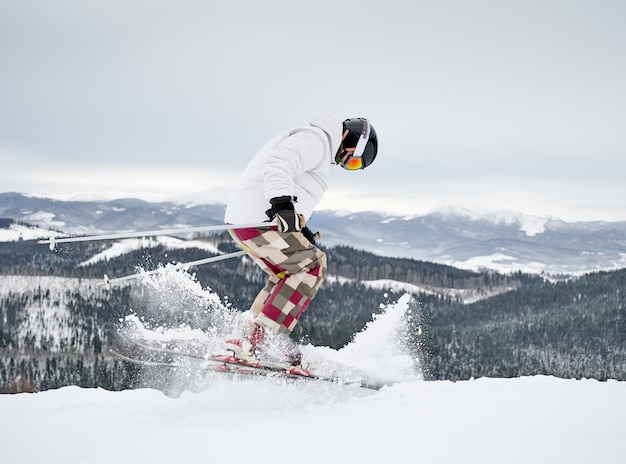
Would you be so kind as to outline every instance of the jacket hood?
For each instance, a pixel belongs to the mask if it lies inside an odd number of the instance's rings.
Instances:
[[[328,135],[331,149],[331,161],[334,165],[334,157],[341,143],[342,131],[342,125],[345,118],[340,118],[334,115],[326,113],[322,113],[313,117],[309,124],[324,131]]]

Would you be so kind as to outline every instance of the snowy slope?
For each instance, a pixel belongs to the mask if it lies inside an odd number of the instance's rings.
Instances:
[[[216,254],[220,253],[217,247],[213,244],[205,241],[197,240],[184,240],[173,237],[164,236],[153,238],[125,239],[115,243],[109,248],[94,256],[88,260],[79,265],[86,266],[101,261],[105,261],[116,257],[121,256],[134,250],[162,245],[167,249],[198,249],[207,251]]]
[[[385,308],[353,341],[340,350],[305,345],[304,356],[316,366],[344,364],[366,370],[373,376],[396,381],[378,392],[351,386],[310,381],[290,381],[262,378],[235,378],[215,372],[190,385],[187,378],[172,378],[187,385],[180,395],[168,396],[156,390],[145,389],[117,392],[69,387],[34,394],[0,395],[0,463],[28,462],[101,464],[112,463],[252,462],[256,464],[331,463],[499,463],[621,463],[626,455],[623,426],[626,409],[626,382],[560,379],[541,376],[510,379],[482,379],[462,382],[424,382],[401,337],[404,315],[411,305],[407,294]],[[182,339],[195,333],[184,327],[168,328],[145,329],[142,335],[160,340]]]
[[[622,463],[626,454],[623,426],[626,409],[626,382],[585,380],[567,380],[540,376],[511,379],[480,379],[463,382],[424,382],[401,337],[404,312],[409,309],[409,296],[403,296],[374,319],[351,343],[339,350],[308,345],[303,348],[305,358],[322,370],[341,364],[368,371],[371,376],[396,382],[378,391],[325,383],[233,378],[216,373],[190,385],[187,379],[173,379],[187,386],[180,396],[169,397],[152,388],[118,392],[70,387],[33,394],[0,395],[0,463],[115,463],[246,462],[279,464],[284,463],[474,463]],[[191,295],[208,299],[217,297],[182,276],[165,273],[162,277],[172,284],[162,290],[178,301],[185,298],[185,287]],[[159,339],[183,338],[194,332],[185,327],[151,329],[143,335]],[[11,281],[0,289],[22,293],[29,282]],[[45,288],[65,288],[66,281],[58,277]],[[49,315],[55,321],[60,314]]]
[[[23,240],[31,240],[49,237],[50,233],[49,229],[43,229],[38,227],[22,225],[23,224],[11,224],[7,229],[0,228],[0,242],[9,242]]]
[[[513,379],[480,379],[458,383],[409,381],[376,392],[317,383],[299,384],[279,383],[263,380],[219,380],[200,393],[186,392],[174,399],[152,389],[118,392],[70,387],[39,393],[0,396],[0,439],[3,463],[133,463],[168,464],[184,462],[227,463],[231,462],[280,463],[461,463],[554,464],[623,463],[626,455],[623,426],[626,409],[626,383],[564,380],[550,377],[530,377]]]

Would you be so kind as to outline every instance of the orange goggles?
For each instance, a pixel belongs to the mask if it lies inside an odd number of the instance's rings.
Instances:
[[[363,158],[361,157],[355,157],[351,155],[345,160],[341,164],[342,167],[348,170],[358,170],[363,168]]]

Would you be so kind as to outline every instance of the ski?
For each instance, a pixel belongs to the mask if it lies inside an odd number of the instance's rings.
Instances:
[[[109,352],[116,357],[123,361],[142,366],[153,367],[160,367],[172,369],[190,369],[223,374],[265,377],[292,379],[305,379],[310,377],[284,372],[270,371],[254,368],[209,361],[202,364],[192,366],[183,363],[162,361],[154,361],[132,357],[110,348]]]
[[[157,361],[144,359],[136,355],[124,355],[115,349],[110,349],[111,353],[125,361],[146,366],[157,366],[164,367],[203,370],[234,374],[253,375],[280,378],[311,380],[354,386],[374,390],[379,390],[385,385],[361,381],[344,381],[339,378],[314,374],[306,369],[285,364],[275,364],[238,358],[230,354],[215,354],[201,355],[185,351],[155,346],[131,338],[122,333],[117,336],[128,344],[134,345],[149,354],[155,353],[192,360],[192,364],[168,360],[161,360]]]
[[[311,376],[313,375],[307,370],[299,367],[276,363],[265,363],[254,360],[248,360],[236,357],[229,353],[217,353],[201,355],[185,351],[167,348],[151,345],[129,337],[123,333],[119,333],[118,337],[127,343],[134,345],[145,350],[159,353],[205,361],[222,363],[272,371],[281,372],[287,371],[294,375]]]
[[[335,379],[311,375],[305,375],[293,370],[284,370],[269,368],[266,366],[254,366],[246,363],[227,361],[219,361],[215,359],[205,360],[199,363],[189,364],[172,361],[156,361],[125,355],[110,347],[109,352],[116,357],[124,361],[143,366],[206,371],[236,375],[256,376],[273,378],[313,380],[337,383]]]

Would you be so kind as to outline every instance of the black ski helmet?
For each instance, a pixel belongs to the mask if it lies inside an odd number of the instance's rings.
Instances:
[[[335,158],[335,162],[344,168],[350,170],[354,170],[363,169],[371,164],[374,160],[377,154],[378,143],[376,131],[366,118],[352,118],[344,121],[343,126],[342,141]]]

